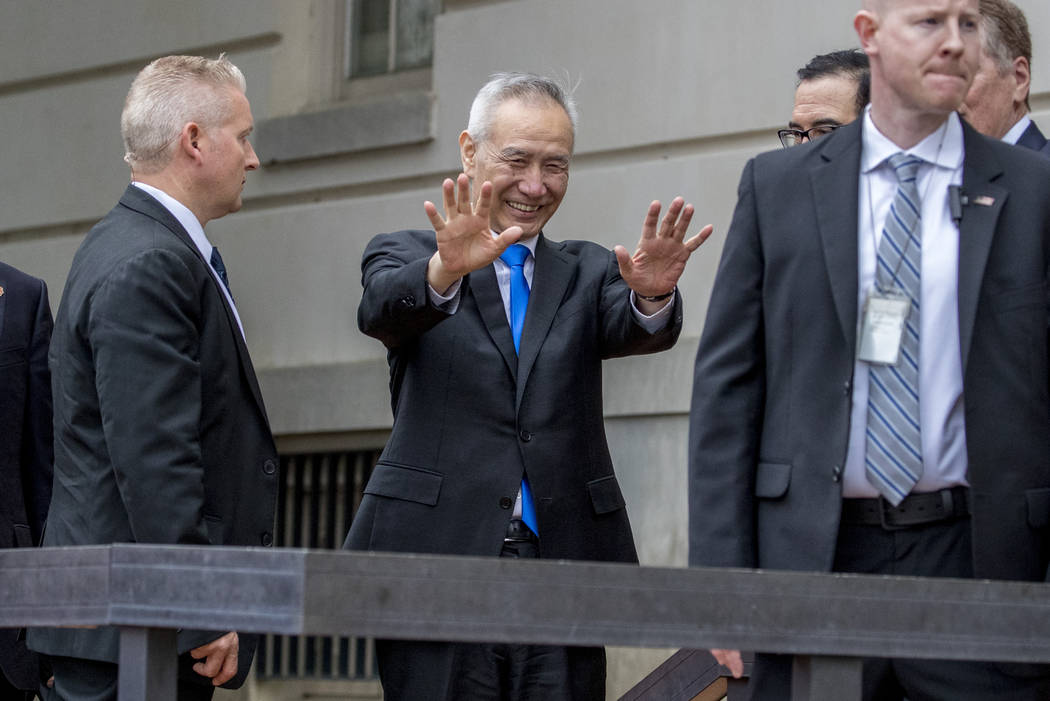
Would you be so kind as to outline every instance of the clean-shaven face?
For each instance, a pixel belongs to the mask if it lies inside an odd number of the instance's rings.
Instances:
[[[204,173],[209,219],[215,219],[240,209],[242,205],[242,193],[247,171],[257,169],[259,162],[249,138],[253,129],[253,120],[248,99],[238,90],[229,87],[227,96],[230,101],[229,116],[222,125],[201,127],[200,147],[206,159],[206,169]]]
[[[490,181],[493,187],[490,226],[497,233],[512,226],[521,226],[525,238],[537,235],[556,211],[566,192],[573,145],[573,128],[568,115],[561,106],[550,100],[533,100],[507,99],[496,108],[487,139],[475,145],[473,157],[464,154],[464,171],[473,181],[476,194],[483,182]]]
[[[880,65],[882,79],[889,90],[884,94],[893,104],[884,105],[886,109],[919,113],[947,113],[956,109],[963,101],[977,68],[980,52],[978,0],[882,0],[874,4],[880,19],[873,41],[876,52],[871,58]]]
[[[997,61],[981,50],[979,68],[963,104],[958,111],[977,131],[996,139],[1001,139],[1019,119],[1015,111],[1014,94],[1018,89],[1017,79],[1013,71],[1001,72]]]
[[[847,75],[835,74],[800,82],[795,94],[795,102],[789,127],[801,131],[807,131],[815,127],[838,127],[853,121],[858,117],[856,109],[857,81]]]

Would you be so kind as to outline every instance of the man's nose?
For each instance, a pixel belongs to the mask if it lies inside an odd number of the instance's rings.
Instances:
[[[258,168],[260,164],[259,159],[251,143],[248,141],[247,146],[248,151],[245,166],[245,170],[254,170]]]
[[[532,197],[538,197],[543,195],[546,188],[543,179],[543,175],[539,168],[530,168],[523,176],[519,184],[519,188],[523,194]]]

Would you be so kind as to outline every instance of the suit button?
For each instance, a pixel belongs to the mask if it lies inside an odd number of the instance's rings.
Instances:
[[[276,465],[274,461],[268,458],[263,465],[263,470],[265,474],[271,475],[276,472]]]
[[[266,547],[270,547],[273,543],[273,539],[271,533],[267,532],[263,532],[261,536],[261,544]]]
[[[841,478],[843,469],[841,465],[835,465],[832,470],[832,478],[834,482],[839,482]]]
[[[415,299],[413,295],[407,295],[399,300],[399,305],[404,309],[412,309],[415,305]]]
[[[528,442],[532,440],[532,435],[529,431],[522,429],[519,433],[520,440],[524,442]]]
[[[504,496],[500,498],[499,503],[500,508],[505,509],[509,509],[513,506],[514,500],[510,497]]]
[[[843,383],[843,394],[847,396],[851,395],[851,382],[848,380]]]

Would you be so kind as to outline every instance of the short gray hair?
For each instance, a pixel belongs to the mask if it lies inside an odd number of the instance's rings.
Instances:
[[[553,79],[528,73],[502,72],[491,75],[489,81],[477,92],[470,109],[467,132],[474,141],[480,143],[486,141],[490,135],[493,117],[496,110],[503,102],[512,99],[527,101],[550,100],[565,110],[570,120],[574,141],[578,118],[578,113],[574,96]]]
[[[125,151],[124,160],[135,170],[145,173],[156,172],[169,163],[179,134],[187,122],[197,122],[204,126],[222,124],[232,112],[231,101],[224,91],[231,88],[245,93],[246,85],[243,73],[222,54],[216,60],[195,56],[166,56],[152,61],[137,74],[127,95],[121,117],[121,130]]]

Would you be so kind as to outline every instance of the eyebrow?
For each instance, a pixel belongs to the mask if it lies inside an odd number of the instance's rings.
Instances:
[[[811,128],[821,126],[841,126],[844,124],[837,120],[829,118],[821,119],[814,122]],[[789,121],[788,128],[801,130],[801,125],[793,121]]]
[[[500,158],[507,160],[522,157],[531,157],[533,152],[518,148],[510,147],[502,150],[499,154]],[[550,157],[543,159],[546,161],[555,161],[561,163],[568,163],[571,158],[567,155],[560,155],[558,156]]]

